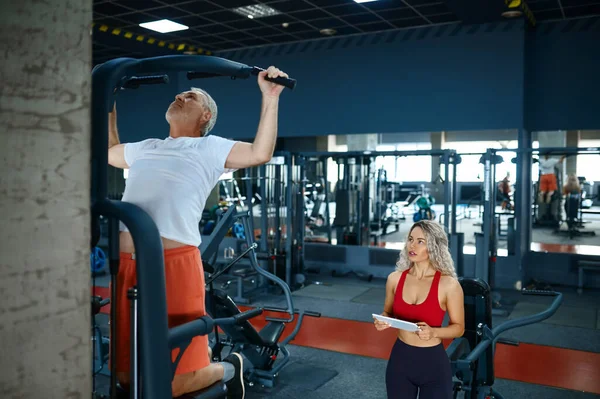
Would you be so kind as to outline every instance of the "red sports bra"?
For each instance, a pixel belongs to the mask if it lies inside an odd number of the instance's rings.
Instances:
[[[441,327],[444,318],[445,312],[440,306],[438,298],[438,290],[441,274],[438,270],[435,275],[428,295],[424,302],[416,305],[407,303],[403,300],[403,288],[409,268],[402,273],[397,286],[393,306],[393,311],[394,317],[403,320],[413,322],[424,322],[433,327]]]

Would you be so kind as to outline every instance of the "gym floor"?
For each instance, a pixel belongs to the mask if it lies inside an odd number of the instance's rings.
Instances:
[[[395,338],[393,329],[378,332],[373,328],[371,314],[381,312],[384,300],[384,280],[363,281],[349,277],[339,278],[323,275],[309,275],[309,284],[293,293],[294,307],[321,312],[322,318],[305,317],[299,333],[288,347],[291,354],[290,362],[280,373],[277,386],[273,388],[247,387],[247,398],[316,398],[385,398],[385,371],[387,359]],[[570,398],[579,399],[600,397],[600,291],[586,291],[579,296],[573,289],[554,288],[564,293],[564,301],[555,315],[541,323],[506,332],[502,337],[518,342],[517,346],[498,343],[496,351],[495,368],[495,388],[507,398]],[[546,297],[522,297],[516,292],[502,292],[501,304],[507,313],[507,317],[494,317],[493,324],[543,310],[551,301]],[[250,306],[283,306],[284,297],[263,295],[255,298]],[[96,293],[108,297],[108,278],[96,278]],[[107,334],[107,306],[103,314],[97,315],[97,321]],[[259,330],[265,323],[264,316],[252,320],[252,324]],[[106,387],[108,379],[101,375],[96,378],[99,386]],[[290,332],[294,326],[288,325],[285,331]],[[248,307],[240,306],[243,311]]]

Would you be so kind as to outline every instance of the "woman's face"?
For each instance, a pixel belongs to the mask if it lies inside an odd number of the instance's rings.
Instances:
[[[429,258],[427,247],[427,243],[425,235],[421,227],[417,226],[410,233],[408,239],[407,248],[408,252],[408,256],[411,262],[419,263],[420,262],[427,261]]]

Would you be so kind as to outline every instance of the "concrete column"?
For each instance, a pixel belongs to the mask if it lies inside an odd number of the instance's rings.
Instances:
[[[566,147],[578,147],[579,142],[580,138],[580,133],[577,129],[573,131],[567,131],[566,136]],[[577,174],[577,156],[571,156],[566,159],[566,170],[567,176],[571,174]]]
[[[329,151],[329,140],[330,142],[329,136],[319,136],[317,137],[316,138],[316,151],[322,152],[326,152]]]
[[[528,278],[526,267],[527,265],[523,263],[526,258],[527,254],[530,250],[532,238],[532,186],[530,182],[532,181],[532,158],[530,154],[522,152],[517,154],[517,161],[515,187],[515,210],[517,238],[516,243],[515,254],[520,266],[521,282],[524,283]],[[518,136],[518,149],[527,150],[532,148],[532,141],[531,132],[525,129],[520,129]],[[517,290],[522,288],[518,285]]]
[[[432,150],[442,150],[445,140],[445,132],[433,132],[430,134],[431,140]],[[432,157],[431,162],[431,182],[436,180],[440,174],[440,162],[439,157]]]
[[[28,398],[86,398],[91,394],[90,251],[90,114],[92,1],[75,2],[66,0],[47,2],[21,0],[17,1],[3,1],[0,7],[0,42],[4,46],[0,58],[0,129],[2,136],[0,151],[0,317],[0,397],[4,399]]]
[[[354,134],[352,135],[346,135],[346,142],[348,147],[348,151],[363,151],[368,150],[375,151],[378,143],[378,134]]]
[[[541,131],[537,133],[537,137],[539,144],[539,148],[548,147],[565,147],[567,142],[567,135],[566,131]]]
[[[437,184],[441,172],[440,163],[440,156],[431,156],[431,182],[429,185],[430,193],[435,199],[436,203],[440,204],[444,204],[444,190],[442,184]],[[431,147],[432,150],[441,150],[445,142],[445,132],[434,132],[430,133]],[[446,178],[443,175],[442,178]]]

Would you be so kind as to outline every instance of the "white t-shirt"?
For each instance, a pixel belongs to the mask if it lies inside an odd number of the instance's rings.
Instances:
[[[149,139],[139,142],[126,144],[124,148],[124,158],[130,168],[122,201],[135,204],[147,212],[157,225],[161,237],[194,246],[199,246],[201,242],[199,225],[207,198],[223,173],[234,171],[225,168],[225,162],[233,146],[237,142],[216,136],[210,136],[198,138],[183,137],[179,138]],[[121,231],[128,231],[122,222],[120,226]]]
[[[539,161],[539,165],[541,172],[542,175],[550,174],[554,174],[554,168],[560,161],[560,159],[554,158],[547,158],[549,159],[540,158]]]

